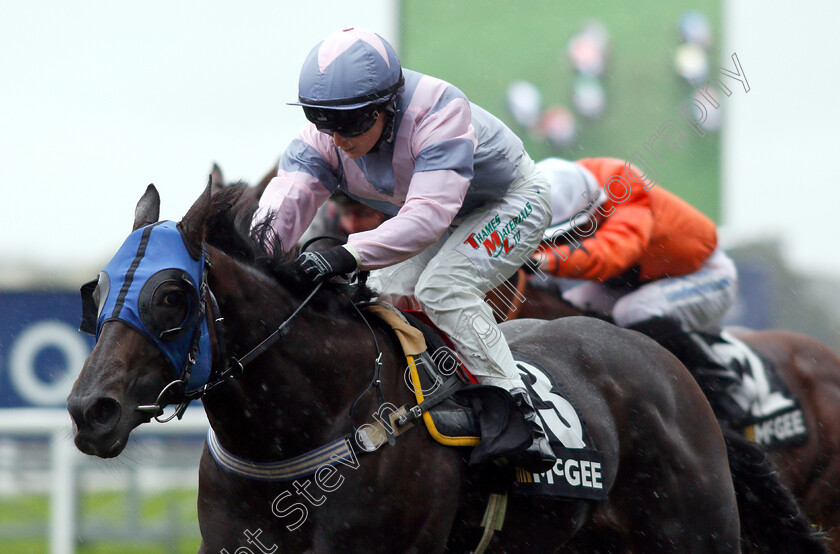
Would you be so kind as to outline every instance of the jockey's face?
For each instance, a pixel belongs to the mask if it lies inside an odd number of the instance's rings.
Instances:
[[[335,145],[343,151],[346,155],[352,159],[357,159],[368,153],[378,141],[384,129],[386,117],[380,112],[375,122],[371,128],[358,136],[348,137],[343,136],[339,131],[334,131],[332,135]]]

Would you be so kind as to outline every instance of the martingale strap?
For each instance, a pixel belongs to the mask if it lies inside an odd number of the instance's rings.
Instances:
[[[214,460],[225,470],[233,474],[246,478],[264,481],[288,481],[313,474],[321,467],[342,464],[354,467],[357,463],[356,453],[351,446],[351,438],[347,435],[300,456],[277,462],[258,463],[234,455],[221,446],[212,428],[208,430],[207,442],[209,450]]]

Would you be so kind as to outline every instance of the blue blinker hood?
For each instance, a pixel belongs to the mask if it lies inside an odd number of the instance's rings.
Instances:
[[[97,339],[105,322],[116,320],[128,325],[140,332],[158,348],[169,361],[172,370],[177,379],[184,379],[184,371],[190,371],[189,354],[194,349],[195,361],[187,383],[188,392],[203,386],[208,380],[211,367],[211,347],[201,291],[204,278],[205,259],[204,252],[198,259],[192,258],[174,221],[165,221],[140,228],[131,233],[99,276],[100,301],[98,314],[84,313],[82,331],[96,317],[95,335]],[[163,284],[172,281],[180,282],[188,291],[188,314],[178,327],[166,330],[156,321],[152,312],[152,301],[156,290]],[[85,286],[82,290],[86,313],[92,305],[85,301]],[[197,339],[197,350],[192,346]]]

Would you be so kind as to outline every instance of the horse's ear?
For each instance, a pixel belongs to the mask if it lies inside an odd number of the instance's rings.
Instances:
[[[158,192],[153,184],[149,184],[145,192],[136,205],[134,222],[132,230],[136,230],[140,228],[157,222],[159,218],[160,197]]]
[[[201,252],[205,231],[205,222],[210,212],[212,189],[212,177],[208,182],[207,186],[204,191],[194,203],[182,219],[179,225],[182,234],[188,247],[194,252]]]
[[[213,193],[225,187],[222,171],[218,164],[214,162],[210,175],[210,183],[212,187]]]

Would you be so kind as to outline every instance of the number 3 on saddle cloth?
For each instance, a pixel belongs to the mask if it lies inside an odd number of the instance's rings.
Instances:
[[[485,463],[524,450],[530,443],[529,429],[509,393],[498,387],[479,385],[459,361],[448,338],[441,334],[421,312],[403,312],[389,305],[377,303],[367,307],[394,328],[406,352],[407,362],[406,383],[415,395],[418,404],[407,411],[395,414],[396,425],[402,427],[421,418],[431,436],[441,444],[458,447],[474,447],[468,459],[471,466]],[[603,486],[604,458],[602,453],[594,448],[586,428],[572,404],[563,396],[561,387],[541,369],[524,361],[517,361],[517,366],[558,460],[553,469],[541,474],[534,474],[518,467],[513,469],[512,494],[604,500],[607,496]],[[405,337],[422,333],[421,348]]]

